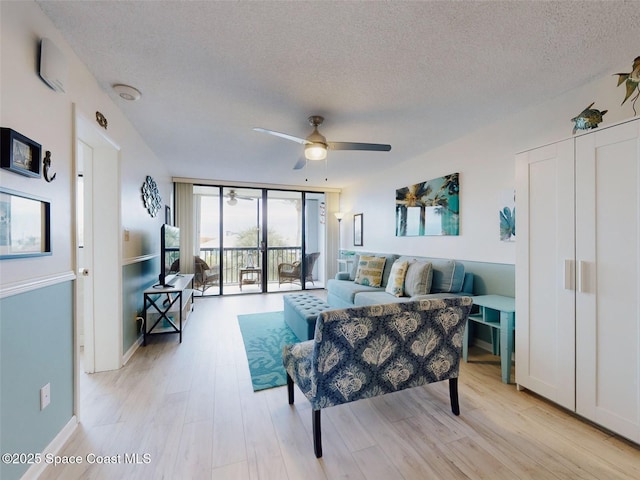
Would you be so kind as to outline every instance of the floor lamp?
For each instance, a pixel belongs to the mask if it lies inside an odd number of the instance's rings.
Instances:
[[[340,257],[341,243],[341,222],[345,215],[345,213],[341,212],[335,212],[334,214],[339,223],[338,230],[338,258]]]

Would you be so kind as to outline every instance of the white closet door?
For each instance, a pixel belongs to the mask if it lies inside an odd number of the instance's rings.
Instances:
[[[571,139],[517,155],[516,161],[516,208],[518,232],[516,260],[517,264],[516,279],[516,383],[533,391],[569,409],[575,409],[575,334],[574,197],[574,155],[573,140]]]
[[[640,142],[640,121],[634,121],[576,138],[576,208],[577,214],[576,247],[578,290],[576,301],[576,326],[577,364],[576,376],[577,412],[589,419],[635,441],[640,442],[640,253],[640,171],[639,164]]]

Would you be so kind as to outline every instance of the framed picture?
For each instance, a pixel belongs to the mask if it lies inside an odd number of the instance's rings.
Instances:
[[[35,142],[15,131],[8,128],[1,128],[1,167],[19,174],[31,177],[41,177],[41,145]]]
[[[0,187],[0,259],[4,259],[51,255],[50,214],[50,201],[38,197],[6,189]]]
[[[354,222],[354,246],[363,246],[363,214],[361,213],[359,214],[354,214],[353,220]]]
[[[459,235],[459,172],[397,189],[395,205],[396,211],[396,236]]]

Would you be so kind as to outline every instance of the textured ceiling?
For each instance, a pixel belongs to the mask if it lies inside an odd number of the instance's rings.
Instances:
[[[628,63],[639,54],[640,2],[636,1],[495,1],[293,2],[39,1],[40,5],[86,65],[174,176],[248,182],[339,187],[352,183],[363,169],[381,169],[436,147],[501,116],[554,97]],[[311,131],[306,119],[312,113],[326,116],[320,131],[331,141],[390,143],[391,153],[330,151],[327,165],[320,161],[298,172],[291,169],[303,152],[301,145],[251,130],[258,126],[305,138]],[[131,84],[143,92],[138,102],[124,102],[110,88],[115,83]]]

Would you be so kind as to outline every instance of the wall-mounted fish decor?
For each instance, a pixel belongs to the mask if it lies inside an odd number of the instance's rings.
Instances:
[[[634,111],[634,116],[637,115],[635,104],[640,96],[640,55],[634,59],[633,68],[630,73],[618,73],[613,75],[619,75],[618,82],[618,86],[625,82],[626,90],[626,94],[624,99],[620,105],[624,104],[631,96],[636,89],[638,92],[633,100],[632,107]]]
[[[591,108],[595,102],[593,102],[577,116],[571,119],[572,122],[574,122],[573,134],[575,134],[577,130],[586,130],[590,129],[597,128],[599,123],[603,121],[603,115],[607,113],[608,110],[600,111],[596,109]]]

